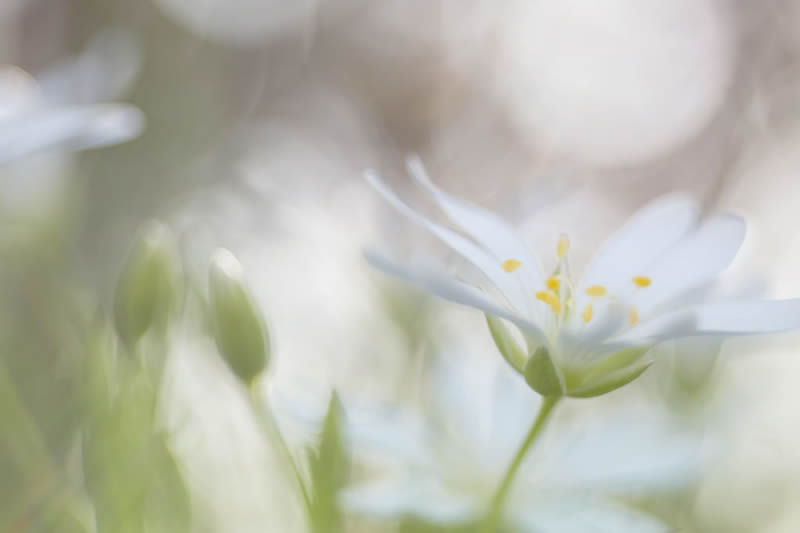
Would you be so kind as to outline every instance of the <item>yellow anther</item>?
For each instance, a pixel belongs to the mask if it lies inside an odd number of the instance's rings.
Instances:
[[[516,259],[508,259],[502,262],[502,267],[505,271],[509,273],[513,272],[522,266],[522,262]]]
[[[561,303],[559,299],[553,292],[547,291],[538,291],[535,295],[537,299],[538,299],[549,305],[553,313],[557,315],[561,313],[562,308]]]
[[[586,294],[590,296],[599,297],[603,296],[607,294],[607,290],[604,286],[600,285],[593,285],[585,289]]]
[[[561,235],[558,241],[556,249],[558,258],[562,259],[566,258],[569,250],[570,244],[568,237],[565,235]]]
[[[546,284],[548,288],[552,291],[558,291],[560,284],[559,280],[556,276],[552,276],[546,280]]]
[[[645,276],[633,276],[632,280],[634,284],[641,288],[647,287],[651,284],[651,280],[649,277]]]
[[[593,309],[592,304],[588,304],[585,308],[581,315],[582,319],[586,323],[590,322],[593,316]]]
[[[635,308],[631,308],[629,312],[629,321],[631,325],[636,325],[639,321],[639,316],[638,312]]]

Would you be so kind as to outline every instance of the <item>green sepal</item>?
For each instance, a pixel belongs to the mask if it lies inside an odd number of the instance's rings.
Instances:
[[[487,314],[485,315],[490,332],[496,346],[503,357],[511,366],[515,370],[523,375],[527,357],[526,351],[522,349],[513,337],[509,330],[500,318]]]
[[[568,390],[568,396],[579,398],[588,398],[602,395],[613,391],[626,385],[636,379],[646,370],[651,366],[652,360],[642,364],[634,365],[604,375],[599,377],[595,380],[585,380],[583,385],[577,388]]]
[[[524,376],[527,383],[530,387],[543,396],[558,397],[563,395],[564,391],[558,371],[553,362],[547,349],[539,346],[525,364],[524,369]]]
[[[595,363],[583,367],[578,371],[566,371],[566,381],[568,390],[581,388],[590,383],[594,383],[603,380],[605,377],[618,371],[629,367],[638,361],[650,350],[650,346],[644,347],[633,347],[622,350],[604,358]]]

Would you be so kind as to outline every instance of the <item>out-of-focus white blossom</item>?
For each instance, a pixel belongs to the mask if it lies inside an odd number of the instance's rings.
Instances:
[[[381,466],[381,473],[346,489],[342,497],[343,504],[352,511],[383,518],[414,516],[436,523],[468,523],[482,518],[498,484],[534,417],[541,398],[502,367],[479,364],[460,353],[441,361],[434,375],[431,411],[423,418],[398,409],[377,411],[372,418],[360,417],[357,411],[348,411],[348,440],[357,457],[371,457]],[[651,516],[622,503],[622,498],[676,489],[693,480],[705,454],[702,440],[661,411],[631,408],[604,418],[557,423],[548,429],[526,459],[516,479],[504,509],[505,521],[524,532],[563,533],[593,531],[660,532],[669,529]]]

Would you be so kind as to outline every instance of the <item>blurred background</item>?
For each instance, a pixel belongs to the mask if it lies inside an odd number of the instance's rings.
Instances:
[[[709,212],[732,211],[747,217],[749,235],[727,278],[770,297],[800,296],[800,38],[800,3],[795,0],[610,0],[606,2],[494,0],[139,0],[0,0],[0,131],[0,152],[22,129],[1,119],[35,96],[44,114],[60,107],[130,103],[142,112],[141,134],[127,142],[89,151],[67,144],[0,162],[0,531],[309,531],[290,483],[276,474],[284,458],[264,441],[238,382],[217,356],[203,319],[209,256],[221,245],[235,253],[270,332],[271,355],[263,395],[324,407],[333,389],[361,403],[402,405],[422,411],[432,361],[457,340],[464,361],[498,359],[481,315],[437,302],[369,270],[361,254],[366,246],[460,265],[438,242],[392,211],[361,179],[363,169],[373,168],[422,211],[432,207],[402,170],[405,154],[419,153],[434,180],[453,194],[496,211],[515,224],[538,252],[548,258],[561,232],[571,235],[573,268],[578,272],[600,243],[639,206],[666,191],[689,190]],[[678,417],[715,450],[693,483],[649,505],[678,531],[787,533],[800,530],[800,358],[800,336],[726,342],[720,357],[686,358],[667,345],[655,366],[634,384],[598,400],[566,402],[561,418],[600,417],[628,404]],[[153,218],[170,227],[181,266],[182,310],[169,328],[132,347],[113,337],[113,302],[130,249]],[[349,515],[333,531],[439,531],[401,518],[376,522]],[[290,449],[305,437],[285,426]],[[148,373],[123,352],[139,352]]]

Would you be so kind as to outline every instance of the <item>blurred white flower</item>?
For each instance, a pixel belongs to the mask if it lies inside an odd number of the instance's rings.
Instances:
[[[641,359],[650,347],[664,340],[708,335],[725,336],[781,331],[800,327],[800,299],[713,301],[707,289],[732,262],[744,238],[745,223],[738,217],[724,213],[699,222],[699,208],[691,198],[679,195],[666,196],[641,209],[599,250],[578,281],[573,280],[568,261],[569,241],[563,234],[558,242],[554,267],[548,275],[515,230],[497,215],[447,195],[429,180],[419,160],[409,159],[409,171],[455,225],[472,239],[434,222],[409,208],[372,171],[366,174],[369,183],[399,211],[428,229],[482,272],[500,295],[493,295],[429,269],[401,266],[373,252],[367,254],[369,261],[379,269],[422,286],[437,296],[484,311],[489,316],[509,320],[521,330],[529,347],[525,354],[501,322],[490,317],[490,327],[501,351],[512,366],[525,376],[531,386],[544,395],[592,396],[613,390],[638,376],[650,363]]]
[[[351,511],[384,518],[418,517],[435,523],[467,523],[482,519],[495,489],[542,400],[504,368],[496,365],[489,367],[459,357],[444,361],[434,374],[431,411],[424,419],[401,411],[383,410],[371,419],[357,419],[358,412],[348,411],[350,446],[359,457],[381,458],[383,475],[349,486],[342,495],[342,503]],[[611,416],[557,423],[549,428],[524,462],[504,506],[504,521],[523,532],[564,533],[592,531],[659,532],[668,528],[653,517],[622,503],[623,498],[648,495],[679,488],[695,479],[705,454],[702,440],[662,412],[638,407]]]
[[[23,71],[15,67],[3,67],[0,73],[0,165],[44,151],[76,151],[119,143],[135,137],[141,130],[143,123],[141,112],[133,106],[122,104],[110,104],[52,105],[41,97],[36,82]]]
[[[135,78],[139,67],[138,49],[129,35],[123,32],[105,32],[94,39],[84,53],[52,66],[37,79],[15,66],[0,66],[0,201],[6,213],[13,211],[28,214],[48,211],[47,204],[52,201],[59,202],[72,181],[65,181],[74,160],[74,152],[121,143],[137,136],[143,128],[144,120],[141,111],[131,105],[108,102],[119,97]]]

